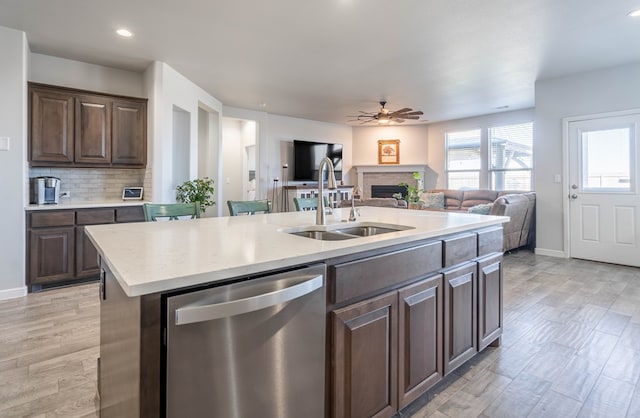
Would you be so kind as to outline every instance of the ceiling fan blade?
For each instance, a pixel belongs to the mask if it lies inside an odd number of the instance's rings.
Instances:
[[[419,116],[415,115],[411,115],[407,116],[406,115],[402,116],[402,119],[419,120]]]
[[[394,123],[404,123],[404,119],[400,118],[394,118],[390,120]]]
[[[419,115],[423,115],[423,112],[421,111],[412,111],[410,112],[406,112],[397,115],[400,116],[400,117],[408,115],[409,116]]]
[[[408,112],[412,111],[412,109],[410,108],[406,108],[407,107],[391,112],[392,114],[396,114]]]

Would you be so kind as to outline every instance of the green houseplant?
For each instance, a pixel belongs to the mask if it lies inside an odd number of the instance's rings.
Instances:
[[[176,198],[178,202],[184,203],[199,202],[202,212],[206,212],[206,208],[215,204],[211,199],[211,197],[214,191],[213,184],[213,180],[207,177],[202,178],[184,182],[184,183],[176,187],[177,194]]]
[[[421,174],[417,172],[413,172],[413,177],[416,181],[416,186],[412,186],[404,182],[399,184],[399,186],[404,186],[407,191],[406,199],[408,203],[418,203],[420,200],[419,193],[423,191],[420,187]]]

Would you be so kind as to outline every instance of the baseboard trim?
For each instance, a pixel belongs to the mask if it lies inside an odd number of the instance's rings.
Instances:
[[[27,295],[27,288],[25,285],[24,287],[14,288],[12,289],[0,290],[0,300],[12,299],[13,298],[23,297]]]
[[[545,249],[543,248],[535,248],[534,252],[536,255],[540,255],[553,257],[560,258],[568,258],[568,255],[566,254],[562,251]]]

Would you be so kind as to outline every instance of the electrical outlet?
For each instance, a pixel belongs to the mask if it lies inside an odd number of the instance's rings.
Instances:
[[[69,198],[70,196],[70,191],[61,191],[60,194],[60,198]]]

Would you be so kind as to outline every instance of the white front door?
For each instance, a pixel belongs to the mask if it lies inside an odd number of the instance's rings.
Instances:
[[[640,148],[638,141],[640,130],[640,113],[612,116],[568,122],[569,178],[569,252],[571,257],[640,267],[640,199],[638,179],[638,171],[640,163]]]

